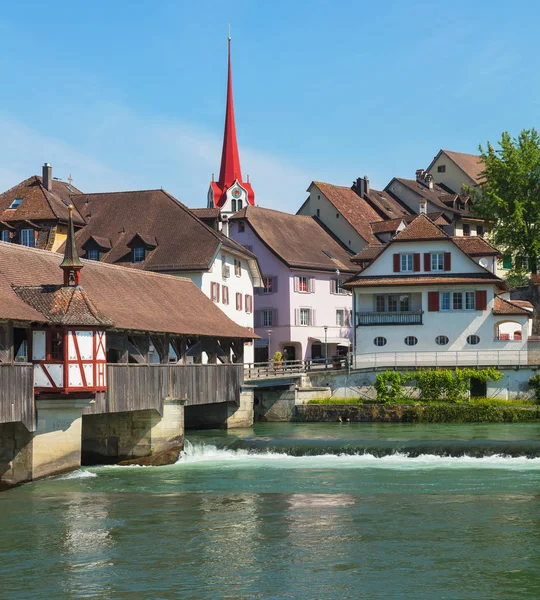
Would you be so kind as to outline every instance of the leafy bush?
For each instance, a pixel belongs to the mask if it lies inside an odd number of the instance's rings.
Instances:
[[[273,356],[272,359],[273,362],[281,362],[283,357],[282,353],[280,351],[276,351]]]
[[[540,420],[540,409],[536,408],[531,409],[516,407],[477,406],[454,404],[431,404],[427,405],[411,407],[406,410],[402,420],[412,422],[447,423],[511,422],[532,422]]]
[[[454,371],[449,369],[431,369],[419,370],[414,376],[419,393],[419,397],[422,402],[436,402],[444,399],[448,402],[456,403],[466,401],[470,387],[470,382],[473,378],[485,383],[490,380],[496,381],[503,377],[503,374],[494,368],[478,369],[472,369],[468,368],[460,369],[459,368]]]
[[[537,373],[529,379],[528,383],[533,389],[535,393],[536,400],[539,404],[540,402],[540,373]]]
[[[400,401],[404,394],[403,385],[410,379],[410,375],[407,373],[401,373],[397,371],[389,371],[387,370],[377,375],[374,386],[377,393],[377,401],[381,403],[388,403]]]

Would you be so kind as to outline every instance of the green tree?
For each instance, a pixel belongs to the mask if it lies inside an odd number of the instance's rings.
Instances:
[[[512,138],[508,132],[503,133],[497,149],[488,142],[486,151],[480,146],[481,159],[484,163],[483,180],[479,187],[472,191],[474,209],[477,214],[493,224],[493,238],[495,245],[506,253],[527,258],[529,269],[533,274],[537,272],[537,262],[540,255],[540,136],[535,129],[521,131],[517,138]]]

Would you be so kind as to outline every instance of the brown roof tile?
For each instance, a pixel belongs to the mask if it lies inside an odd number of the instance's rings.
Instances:
[[[449,195],[446,189],[437,184],[433,184],[433,189],[430,189],[425,185],[414,179],[399,178],[395,178],[387,185],[386,190],[389,190],[394,180],[399,182],[423,198],[435,205],[445,210],[458,214],[468,213],[468,211],[457,210],[447,204],[449,200]],[[453,197],[457,197],[456,193]]]
[[[68,222],[68,207],[72,202],[71,196],[81,192],[64,181],[52,180],[52,193],[45,189],[40,176],[32,176],[8,190],[0,195],[0,220],[9,223],[28,220],[36,221],[47,220]],[[84,220],[76,210],[73,216],[75,225],[84,225]],[[15,198],[24,198],[17,209],[8,209]]]
[[[376,211],[386,219],[394,219],[400,217],[406,217],[411,215],[410,210],[402,205],[399,201],[386,191],[380,191],[372,189],[365,195],[366,200],[371,204]]]
[[[501,256],[500,251],[483,238],[480,236],[456,236],[452,238],[456,245],[470,256]]]
[[[401,218],[384,221],[379,221],[371,224],[372,231],[376,234],[379,233],[388,233],[395,232],[401,224],[405,224],[405,219]]]
[[[443,150],[443,152],[477,184],[481,183],[481,174],[484,169],[484,165],[479,155],[476,155]]]
[[[362,263],[367,261],[371,261],[378,257],[382,252],[386,248],[387,244],[380,244],[376,245],[369,245],[365,247],[358,253],[351,258],[351,261],[355,263]]]
[[[346,272],[354,272],[355,268],[350,261],[350,253],[321,223],[316,217],[290,214],[250,205],[233,215],[232,220],[245,219],[262,242],[279,258],[290,267],[329,271],[340,270]]]
[[[380,216],[368,203],[350,188],[342,186],[338,186],[322,182],[313,181],[314,185],[316,185],[337,210],[350,224],[365,241],[369,243],[376,243],[377,241],[371,230],[370,223],[381,220]]]
[[[246,338],[255,337],[248,329],[238,325],[230,319],[189,279],[124,268],[93,261],[83,261],[84,267],[81,273],[81,285],[98,313],[113,321],[116,328],[152,332],[234,338]],[[0,242],[0,318],[7,318],[31,321],[46,322],[50,319],[25,302],[15,292],[12,286],[61,286],[64,272],[58,267],[63,257],[58,253],[28,248],[14,244]]]
[[[392,242],[398,242],[408,241],[406,242],[446,239],[452,239],[436,225],[433,222],[426,214],[420,214],[404,229],[398,233],[393,237]]]
[[[504,285],[504,282],[494,275],[486,271],[482,273],[458,274],[424,275],[420,274],[412,275],[380,276],[365,276],[358,278],[352,278],[344,284],[347,287],[358,287],[363,286],[370,287],[400,285],[440,285],[492,283]]]
[[[89,223],[76,236],[79,251],[86,246],[89,239],[95,236],[108,239],[112,249],[101,259],[105,262],[138,269],[158,271],[190,271],[205,270],[209,268],[221,243],[232,251],[255,260],[255,256],[245,248],[203,223],[194,213],[164,190],[152,190],[134,191],[91,194],[82,194],[73,198],[75,204]],[[132,260],[131,243],[137,234],[150,247],[155,247],[147,256],[143,262],[134,264]]]
[[[496,297],[494,300],[493,314],[502,315],[526,315],[532,318],[532,312],[518,305],[513,301],[506,300],[500,297]]]

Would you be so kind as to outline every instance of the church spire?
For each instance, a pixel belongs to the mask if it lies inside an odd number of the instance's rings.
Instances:
[[[231,48],[231,38],[229,35],[228,40],[228,72],[227,93],[225,122],[220,173],[218,182],[223,186],[230,186],[236,179],[240,180],[242,179],[235,123],[232,81]]]
[[[225,213],[233,213],[249,204],[254,205],[254,193],[249,181],[244,182],[242,176],[236,131],[232,82],[231,39],[229,30],[228,45],[228,75],[225,122],[220,171],[218,181],[211,181],[207,206],[220,208]]]
[[[80,271],[83,267],[83,265],[79,258],[76,245],[73,221],[73,212],[74,208],[72,204],[68,207],[69,213],[67,238],[65,244],[65,249],[64,258],[60,266],[64,272],[64,286],[77,286],[80,282]]]

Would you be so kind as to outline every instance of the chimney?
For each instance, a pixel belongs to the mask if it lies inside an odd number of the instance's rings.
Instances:
[[[229,219],[228,215],[222,213],[221,218],[222,226],[221,231],[224,236],[229,237]]]
[[[44,186],[48,191],[52,191],[52,168],[50,164],[46,162],[43,166],[42,171],[42,181]]]
[[[424,176],[424,169],[420,169],[416,170],[416,179],[419,183],[420,182],[423,180]]]
[[[368,177],[364,175],[363,179],[362,177],[357,178],[352,187],[355,192],[362,198],[367,194],[369,194],[370,188],[370,183]]]
[[[433,175],[429,174],[426,174],[424,178],[428,189],[433,190],[434,185],[433,180]]]

